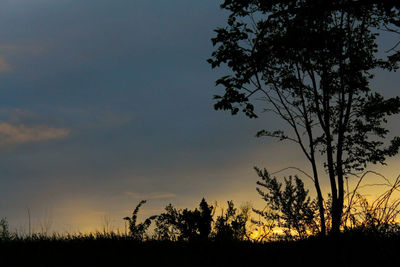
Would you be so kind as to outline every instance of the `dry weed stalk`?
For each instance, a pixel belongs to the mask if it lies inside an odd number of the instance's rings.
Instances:
[[[400,213],[400,198],[394,198],[394,192],[400,192],[400,175],[396,177],[394,183],[392,183],[383,175],[377,172],[372,171],[368,171],[360,176],[354,175],[359,178],[359,180],[353,191],[349,191],[348,180],[347,183],[347,193],[346,198],[348,203],[343,217],[343,225],[345,229],[357,227],[375,227],[383,225],[394,225],[399,222],[398,217]],[[375,187],[377,186],[382,186],[387,188],[387,190],[370,203],[365,196],[360,193],[360,189],[368,187]],[[384,183],[362,184],[368,174],[373,174],[382,179]]]

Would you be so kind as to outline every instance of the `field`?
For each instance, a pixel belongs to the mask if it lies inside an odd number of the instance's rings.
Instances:
[[[18,238],[1,242],[0,249],[3,266],[398,266],[398,250],[400,246],[400,236],[380,237],[363,234],[351,233],[335,238],[312,238],[305,240],[297,241],[258,243],[246,241],[226,242],[207,241],[203,242],[171,242],[151,241],[139,242],[124,236],[99,234],[94,235],[46,237],[34,236],[30,238]]]

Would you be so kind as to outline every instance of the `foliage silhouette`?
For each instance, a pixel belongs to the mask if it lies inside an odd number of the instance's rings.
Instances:
[[[100,232],[91,234],[40,236],[35,234],[31,236],[15,237],[11,240],[0,242],[1,262],[4,266],[108,266],[129,266],[141,263],[151,266],[248,266],[266,265],[266,259],[269,266],[376,266],[397,265],[398,257],[398,244],[400,240],[399,232],[394,235],[383,237],[354,232],[347,232],[335,239],[329,238],[323,239],[311,238],[294,242],[290,241],[279,242],[257,243],[247,241],[201,242],[171,242],[146,240],[146,242],[139,242],[132,238],[117,234],[113,235]],[[336,256],[328,259],[328,251],[334,251]]]
[[[3,240],[8,240],[11,236],[10,232],[9,231],[9,226],[8,222],[6,218],[1,218],[0,221],[0,241]]]
[[[142,241],[146,238],[146,231],[149,227],[152,221],[153,220],[157,218],[157,216],[152,216],[146,219],[144,222],[137,224],[137,215],[141,206],[146,203],[146,200],[141,200],[134,210],[132,214],[132,217],[124,217],[123,219],[129,222],[129,232],[130,236],[134,238],[135,240]]]
[[[325,236],[326,230],[324,199],[321,190],[317,159],[317,152],[321,153],[325,159],[322,165],[328,174],[330,184],[331,206],[331,232],[336,235],[341,228],[345,194],[344,181],[352,172],[364,170],[369,163],[385,163],[386,158],[397,154],[400,144],[400,137],[395,137],[389,141],[385,141],[389,132],[385,127],[388,116],[400,113],[400,97],[386,99],[380,94],[372,90],[370,84],[376,70],[392,71],[397,70],[400,59],[400,51],[396,51],[398,44],[388,51],[380,51],[377,41],[382,31],[398,34],[400,7],[399,1],[363,1],[339,0],[327,1],[315,0],[269,1],[251,0],[241,1],[225,0],[221,7],[229,12],[227,26],[216,29],[217,36],[211,40],[217,47],[208,61],[214,69],[224,64],[233,72],[217,80],[216,84],[225,87],[224,94],[215,96],[217,110],[230,110],[233,115],[241,111],[250,118],[257,118],[256,103],[261,105],[261,110],[274,112],[289,125],[291,132],[262,130],[256,136],[267,136],[295,142],[301,149],[311,166],[313,173],[312,177],[316,191],[320,220],[320,233]]]
[[[299,238],[305,238],[311,234],[315,234],[316,229],[318,228],[315,219],[315,208],[312,202],[308,196],[308,190],[305,190],[303,182],[296,176],[294,178],[290,176],[284,179],[285,185],[282,189],[282,183],[278,182],[276,177],[271,177],[267,170],[262,170],[255,168],[258,175],[262,180],[257,182],[258,187],[257,191],[266,202],[269,209],[265,210],[260,210],[254,209],[255,213],[260,215],[268,221],[274,222],[273,226],[282,229],[287,237],[291,238],[294,230],[296,236]]]
[[[246,238],[248,238],[246,226],[247,223],[250,219],[250,209],[248,206],[243,208],[239,213],[234,206],[233,201],[227,201],[228,206],[227,210],[217,217],[214,232],[215,230],[214,237],[215,239],[220,241],[222,240],[226,241],[233,240],[243,240]]]
[[[175,225],[177,224],[178,219],[178,211],[170,204],[165,207],[165,212],[158,215],[155,221],[155,225],[156,225],[154,237],[156,240],[167,241],[176,241],[178,236],[179,236],[179,231]]]
[[[22,236],[10,234],[10,238],[6,240],[0,240],[0,249],[2,256],[2,264],[6,266],[24,266],[28,265],[49,266],[112,266],[129,265],[143,263],[149,266],[242,266],[265,265],[266,258],[270,266],[350,266],[393,265],[397,264],[398,244],[400,240],[400,229],[386,229],[385,232],[369,231],[359,228],[348,230],[336,238],[322,238],[308,237],[295,242],[288,240],[262,243],[246,241],[245,222],[248,221],[250,209],[248,205],[243,208],[235,209],[232,201],[228,201],[228,208],[217,217],[213,229],[211,223],[215,209],[203,199],[199,205],[199,209],[191,210],[177,210],[171,205],[167,205],[168,211],[163,214],[171,213],[176,217],[185,214],[203,214],[204,224],[198,223],[192,224],[192,220],[187,220],[188,224],[197,225],[196,238],[177,238],[174,243],[169,240],[159,240],[142,238],[143,242],[134,235],[129,236],[116,232],[98,232],[86,234],[66,234],[62,235],[54,234],[50,236],[35,233]],[[302,195],[300,203],[310,203],[304,195],[307,195],[301,183],[293,179],[286,179],[290,191],[289,195]],[[138,212],[144,201],[140,201],[129,221],[135,221],[134,225],[138,226],[136,221]],[[326,260],[332,250],[336,256]],[[270,177],[269,184],[279,184]],[[275,188],[280,187],[275,185],[268,187]],[[358,255],[369,255],[362,258]],[[285,191],[281,184],[281,192]],[[207,235],[207,239],[200,238]],[[177,234],[183,233],[178,230]],[[264,171],[262,175],[267,176]]]
[[[191,210],[186,209],[178,210],[170,204],[165,208],[165,212],[159,215],[156,220],[155,238],[159,240],[170,240],[174,241],[178,240],[180,241],[184,240],[188,241],[199,240],[207,240],[211,233],[213,217],[212,219],[213,206],[209,205],[203,197],[199,205],[199,209]]]

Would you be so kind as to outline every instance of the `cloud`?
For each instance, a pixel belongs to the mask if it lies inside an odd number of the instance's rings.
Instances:
[[[175,198],[176,196],[175,194],[167,192],[161,192],[143,193],[125,192],[125,195],[127,195],[135,199],[141,199],[145,200],[156,199],[164,199]]]
[[[55,128],[47,126],[35,125],[37,126],[14,125],[4,122],[0,122],[0,145],[13,144],[19,144],[33,142],[38,142],[53,139],[59,139],[64,138],[70,134],[70,130],[62,128]]]
[[[36,119],[40,118],[38,115],[31,111],[19,108],[3,107],[4,108],[0,108],[0,122],[2,121],[6,121],[11,122],[14,124],[19,124]]]
[[[7,72],[13,70],[12,66],[6,62],[6,60],[2,57],[0,57],[0,72]]]

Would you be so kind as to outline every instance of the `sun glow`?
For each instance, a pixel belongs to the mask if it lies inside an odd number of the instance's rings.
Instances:
[[[260,242],[265,241],[266,241],[273,236],[281,236],[285,234],[284,230],[281,228],[277,227],[272,229],[267,229],[257,228],[251,231],[251,233],[249,237],[251,240]]]

